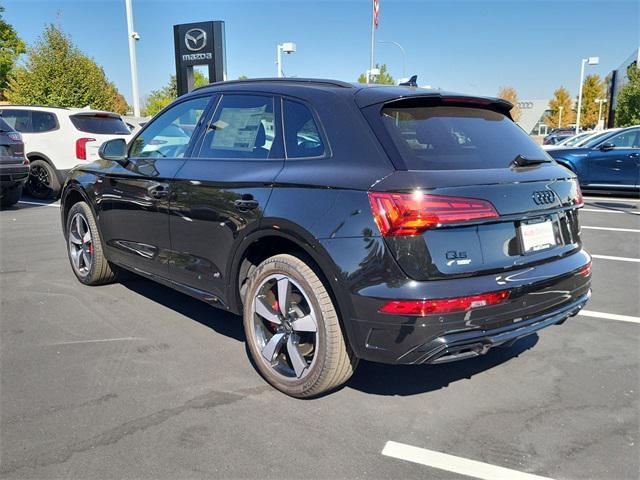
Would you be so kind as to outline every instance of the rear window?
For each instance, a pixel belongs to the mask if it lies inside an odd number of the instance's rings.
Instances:
[[[120,118],[103,115],[74,115],[70,117],[73,124],[79,131],[96,134],[129,134],[131,133],[125,122]]]
[[[15,130],[4,120],[4,119],[0,118],[0,131],[3,132],[11,132]]]
[[[407,107],[400,108],[389,106],[382,109],[382,120],[406,165],[411,170],[487,169],[508,167],[518,154],[533,159],[549,158],[539,146],[529,138],[527,134],[510,119],[499,113],[485,109],[453,106]]]

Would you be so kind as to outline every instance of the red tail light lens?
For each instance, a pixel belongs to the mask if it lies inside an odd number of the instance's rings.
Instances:
[[[497,218],[499,215],[491,203],[484,200],[424,194],[418,191],[410,194],[400,193],[385,193],[369,192],[369,198],[375,220],[383,236],[407,236],[418,235],[431,228],[450,223],[480,219]]]
[[[92,142],[96,140],[95,138],[81,138],[76,141],[76,158],[80,160],[86,160],[87,158],[86,149],[86,145],[88,142]]]
[[[578,274],[584,277],[588,277],[591,275],[592,263],[590,260],[589,263],[583,267],[578,271]]]
[[[508,290],[502,291],[463,297],[445,299],[427,300],[391,301],[386,303],[378,312],[382,313],[400,315],[423,316],[434,314],[441,314],[465,311],[497,304],[502,302],[508,298],[510,293]]]
[[[584,206],[584,201],[580,186],[577,180],[576,181],[576,197],[575,202],[576,206],[580,207]]]
[[[28,166],[26,165],[30,165],[30,160],[26,158],[23,161],[23,165]]]
[[[14,141],[22,141],[22,137],[20,133],[18,132],[10,132],[7,134],[10,139]]]

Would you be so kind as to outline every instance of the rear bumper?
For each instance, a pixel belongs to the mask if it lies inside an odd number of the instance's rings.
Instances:
[[[23,184],[27,181],[29,173],[29,166],[20,164],[9,164],[7,165],[0,165],[0,187],[5,188],[9,188],[21,184]]]
[[[590,254],[581,249],[571,254],[546,263],[504,272],[457,279],[418,281],[408,279],[384,251],[383,245],[370,240],[366,245],[367,256],[361,260],[339,254],[345,250],[353,253],[359,239],[323,241],[332,258],[342,261],[344,274],[336,292],[350,345],[358,358],[389,364],[439,363],[473,357],[484,353],[494,346],[506,345],[550,325],[561,323],[584,307],[590,297],[591,276],[579,273],[591,260]],[[378,312],[389,300],[441,299],[474,295],[503,290],[510,291],[509,298],[502,303],[462,312],[416,316],[385,314]]]

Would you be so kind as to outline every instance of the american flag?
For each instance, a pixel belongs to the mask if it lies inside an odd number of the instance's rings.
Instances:
[[[379,24],[379,0],[373,0],[373,10],[374,24],[376,29],[378,28]]]

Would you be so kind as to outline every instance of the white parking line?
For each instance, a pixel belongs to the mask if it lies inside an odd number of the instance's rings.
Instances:
[[[614,231],[623,232],[636,233],[640,233],[640,229],[617,228],[609,227],[586,226],[584,226],[583,224],[580,228],[585,229],[595,230]]]
[[[579,210],[582,212],[607,213],[622,214],[640,215],[640,212],[636,212],[617,210],[599,209],[583,208]]]
[[[603,196],[599,197],[589,196],[587,195],[582,197],[586,201],[600,201],[605,202],[609,201],[618,202],[640,202],[640,199],[633,197],[628,198],[624,197],[609,197]]]
[[[383,455],[420,464],[434,468],[475,478],[487,480],[550,480],[549,478],[517,471],[481,462],[408,445],[391,441],[388,441],[385,446],[382,452]]]
[[[621,257],[604,255],[599,255],[593,254],[590,256],[597,259],[601,259],[619,261],[638,263],[640,263],[640,258]]]
[[[586,310],[581,310],[578,315],[588,317],[599,318],[613,320],[621,321],[640,324],[640,317],[629,316],[625,315],[612,314],[601,312],[592,311]]]
[[[33,205],[42,206],[55,207],[59,208],[60,207],[60,203],[41,203],[39,202],[25,201],[22,200],[17,203],[22,204]]]

